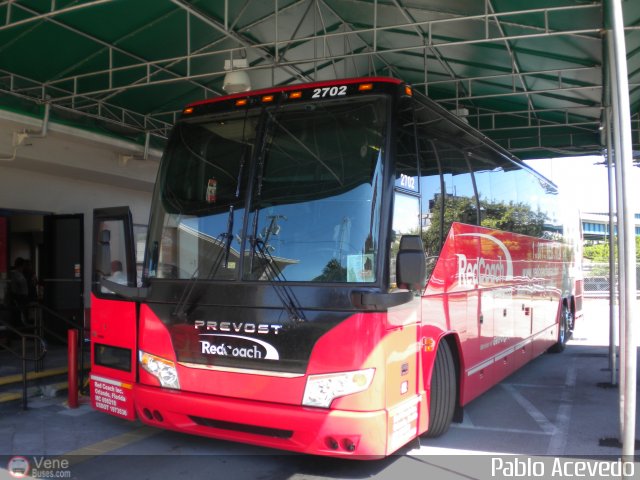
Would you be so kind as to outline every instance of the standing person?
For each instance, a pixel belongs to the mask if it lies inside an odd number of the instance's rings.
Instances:
[[[24,274],[25,260],[21,257],[17,257],[14,262],[14,266],[9,273],[9,288],[12,299],[16,303],[25,304],[28,296],[28,284]]]
[[[9,273],[9,286],[8,290],[9,296],[9,306],[12,311],[12,322],[14,326],[18,326],[22,324],[22,316],[25,312],[25,309],[28,302],[28,285],[27,280],[24,274],[25,260],[21,257],[17,257],[14,262],[14,266]]]
[[[36,273],[30,260],[27,259],[24,261],[23,274],[27,283],[27,297],[29,302],[33,302],[37,301],[38,297],[37,291],[38,283],[38,279]]]

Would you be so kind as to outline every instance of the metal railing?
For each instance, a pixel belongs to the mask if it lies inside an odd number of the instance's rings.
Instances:
[[[0,326],[8,340],[4,343],[0,343],[0,350],[6,351],[19,360],[21,364],[22,396],[22,409],[27,409],[28,362],[33,362],[33,371],[36,373],[44,370],[44,360],[48,348],[46,338],[62,344],[67,344],[67,337],[52,328],[48,328],[43,318],[45,313],[49,319],[55,319],[56,323],[63,326],[65,330],[74,329],[79,330],[78,341],[80,363],[79,367],[80,377],[80,385],[84,384],[85,343],[84,338],[83,322],[68,319],[54,310],[38,302],[32,302],[21,308],[0,305]],[[20,339],[20,349],[11,348],[11,337]]]
[[[34,362],[34,369],[37,373],[44,367],[42,362],[47,352],[47,345],[44,338],[36,333],[40,327],[37,322],[30,324],[24,321],[24,315],[21,315],[23,322],[23,328],[17,328],[7,319],[0,317],[0,325],[4,327],[3,330],[10,335],[19,336],[21,347],[20,351],[13,350],[10,345],[0,344],[0,348],[8,352],[19,359],[21,363],[22,391],[22,409],[27,410],[28,395],[27,388],[28,379],[27,368],[27,362]],[[32,352],[28,353],[27,344],[29,340],[33,342],[33,348]],[[10,308],[4,310],[10,315],[13,313]],[[24,329],[33,330],[34,333],[28,333]]]
[[[42,314],[45,313],[68,327],[64,331],[72,329],[78,330],[78,354],[80,362],[79,369],[79,384],[84,386],[85,380],[85,367],[86,345],[85,338],[84,321],[77,322],[74,316],[72,321],[54,310],[40,303],[34,304],[34,306],[42,324]],[[68,344],[68,337],[60,334],[43,324],[42,329],[43,334],[64,344]]]
[[[583,264],[584,282],[584,289],[585,295],[592,296],[609,296],[611,287],[611,280],[609,263],[590,262]],[[640,265],[636,265],[636,275],[637,283],[640,287]],[[617,282],[617,275],[614,281]]]

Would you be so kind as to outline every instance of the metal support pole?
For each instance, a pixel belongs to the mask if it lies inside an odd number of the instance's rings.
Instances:
[[[27,390],[27,369],[26,336],[23,335],[21,338],[22,358],[22,410],[27,410],[27,399],[28,395]]]
[[[619,370],[619,424],[620,440],[624,437],[625,426],[624,421],[625,391],[625,362],[626,358],[624,341],[626,329],[624,318],[625,306],[627,299],[624,295],[626,282],[625,256],[622,241],[625,235],[625,226],[621,220],[624,210],[622,195],[622,178],[620,174],[621,152],[622,148],[620,132],[621,127],[619,114],[620,104],[618,92],[617,73],[611,64],[609,70],[611,87],[612,115],[615,168],[614,169],[616,189],[617,244],[618,258],[617,262],[618,272],[619,312],[618,310],[620,356],[619,361],[620,365]],[[614,57],[612,36],[607,34],[608,56],[610,63]]]
[[[614,219],[615,213],[614,201],[615,191],[612,143],[611,118],[611,109],[608,107],[605,115],[606,123],[607,159],[608,175],[608,189],[609,225],[609,280],[610,284],[609,307],[609,321],[610,325],[609,338],[609,365],[611,372],[611,379],[610,384],[616,387],[618,383],[617,360],[618,326],[616,315],[617,292],[616,283],[616,276],[615,247],[614,241],[615,235],[615,223]]]
[[[621,0],[609,0],[608,5],[612,27],[612,42],[614,51],[612,72],[615,72],[615,82],[618,95],[618,105],[615,111],[619,120],[620,130],[615,132],[620,139],[621,149],[616,155],[616,174],[621,177],[621,186],[622,208],[618,208],[618,226],[624,226],[624,237],[620,236],[624,254],[625,281],[624,290],[620,290],[621,297],[626,299],[622,317],[624,321],[624,338],[621,338],[621,356],[624,343],[624,391],[622,453],[624,458],[633,460],[635,452],[636,394],[637,357],[634,332],[637,319],[637,294],[635,268],[636,258],[634,216],[631,199],[632,192],[629,186],[629,174],[633,166],[629,90],[623,18]]]
[[[78,408],[79,403],[78,400],[78,329],[69,329],[68,332],[68,404],[69,408]]]

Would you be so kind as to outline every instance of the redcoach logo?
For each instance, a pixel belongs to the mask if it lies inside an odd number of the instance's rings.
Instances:
[[[473,286],[483,284],[494,284],[513,279],[513,263],[511,255],[505,244],[491,235],[479,233],[464,233],[457,236],[470,237],[475,237],[491,241],[499,248],[502,255],[497,255],[493,258],[478,257],[470,259],[464,254],[455,254],[458,258],[458,269],[457,274],[458,282],[458,286]]]
[[[236,335],[214,334],[200,334],[201,353],[205,355],[211,355],[221,357],[240,358],[244,358],[260,360],[279,360],[279,354],[275,347],[268,343],[258,339]]]

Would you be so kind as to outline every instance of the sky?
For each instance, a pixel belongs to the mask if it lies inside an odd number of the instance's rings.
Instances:
[[[557,185],[565,201],[572,202],[583,212],[592,213],[608,213],[608,175],[606,165],[602,164],[605,159],[599,156],[589,156],[585,157],[572,157],[532,160],[525,162]],[[640,213],[640,168],[633,167],[630,173],[631,177],[628,181],[630,198],[630,202],[635,208],[635,213]]]

